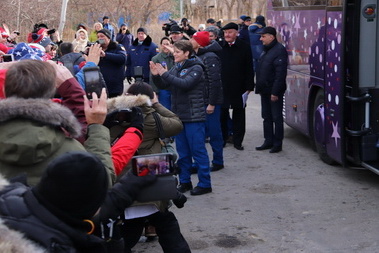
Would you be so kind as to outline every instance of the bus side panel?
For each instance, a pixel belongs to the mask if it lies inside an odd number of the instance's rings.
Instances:
[[[324,23],[326,14],[325,9],[299,10],[298,9],[280,10],[271,10],[269,9],[267,13],[268,24],[276,28],[278,32],[277,40],[286,47],[289,57],[289,64],[287,76],[287,90],[285,94],[285,120],[286,124],[309,136],[309,116],[314,116],[308,112],[309,94],[310,88],[314,85],[323,87],[325,74],[324,62],[320,55],[324,55],[324,50],[325,28]]]
[[[343,154],[343,146],[341,140],[344,127],[343,118],[344,87],[342,84],[342,75],[343,71],[342,66],[342,17],[342,11],[327,11],[326,28],[326,52],[325,59],[326,63],[325,70],[325,87],[324,92],[325,102],[324,106],[325,110],[325,142],[327,154],[336,161],[340,163],[344,163]]]

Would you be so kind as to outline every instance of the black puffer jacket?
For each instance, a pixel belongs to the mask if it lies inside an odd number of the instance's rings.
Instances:
[[[205,121],[206,113],[205,115],[204,102],[204,67],[201,61],[196,57],[192,57],[184,62],[182,65],[175,64],[175,66],[161,76],[153,76],[153,80],[158,88],[163,89],[170,87],[172,93],[171,98],[172,106],[172,110],[184,123],[189,122],[196,122]]]
[[[275,40],[268,45],[269,46],[264,46],[264,50],[259,60],[259,68],[257,69],[256,88],[256,93],[261,94],[271,94],[277,96],[283,95],[286,89],[286,81],[288,58],[288,54],[284,46],[275,39]]]
[[[0,217],[2,221],[11,231],[20,231],[27,239],[36,243],[42,247],[48,252],[64,253],[68,252],[72,253],[99,252],[107,252],[105,245],[105,241],[100,238],[93,235],[87,235],[86,232],[74,229],[60,220],[40,204],[32,192],[30,188],[20,183],[14,183],[12,184],[0,186]],[[0,176],[0,183],[4,183],[1,174]]]
[[[223,49],[221,47],[215,40],[211,44],[203,48],[199,48],[197,55],[202,61],[205,67],[205,72],[204,70],[205,78],[205,85],[204,90],[205,102],[207,106],[209,104],[214,105],[223,104],[223,88],[221,80],[221,63],[220,58],[215,54]]]

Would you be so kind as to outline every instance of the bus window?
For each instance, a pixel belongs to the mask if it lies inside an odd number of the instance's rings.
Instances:
[[[293,6],[297,7],[314,6],[326,5],[326,0],[274,0],[272,1],[273,7],[288,7]],[[331,1],[333,0],[328,0]]]
[[[328,0],[328,6],[342,6],[342,0]]]

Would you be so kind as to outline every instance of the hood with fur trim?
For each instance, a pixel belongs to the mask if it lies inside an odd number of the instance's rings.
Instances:
[[[140,107],[145,106],[149,106],[153,105],[149,97],[145,95],[136,95],[138,96],[132,95],[123,95],[117,97],[111,98],[107,100],[108,113],[110,113],[116,110],[120,109],[129,108],[137,106]]]
[[[85,35],[85,39],[84,39],[87,43],[88,39],[88,33],[85,29],[81,28],[80,29],[76,31],[76,38],[79,38],[80,40],[84,40],[80,38],[80,32],[83,32]]]
[[[26,119],[38,122],[55,127],[61,127],[67,131],[71,136],[75,138],[81,136],[81,126],[80,124],[72,112],[66,107],[54,102],[50,100],[42,99],[27,99],[15,98],[11,97],[0,101],[0,124],[13,119]]]
[[[67,136],[78,137],[81,133],[81,125],[69,109],[61,105],[45,99],[31,99],[7,98],[0,101],[0,163],[1,173],[7,178],[11,178],[23,173],[27,173],[28,183],[34,185],[39,182],[41,176],[48,163],[53,159],[63,153],[70,151],[84,151],[84,146],[74,139]]]

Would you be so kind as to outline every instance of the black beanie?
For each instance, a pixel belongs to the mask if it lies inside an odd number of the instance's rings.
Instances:
[[[107,37],[110,39],[111,39],[111,31],[105,28],[102,29],[96,32],[98,33],[102,33]]]
[[[92,153],[75,151],[66,153],[58,157],[49,163],[39,183],[33,188],[33,192],[39,201],[51,212],[63,220],[67,217],[67,221],[89,219],[95,214],[103,202],[108,190],[108,175],[105,168],[100,160]]]
[[[147,36],[147,29],[145,28],[141,27],[137,29],[137,33],[140,32],[142,32],[146,34]]]

